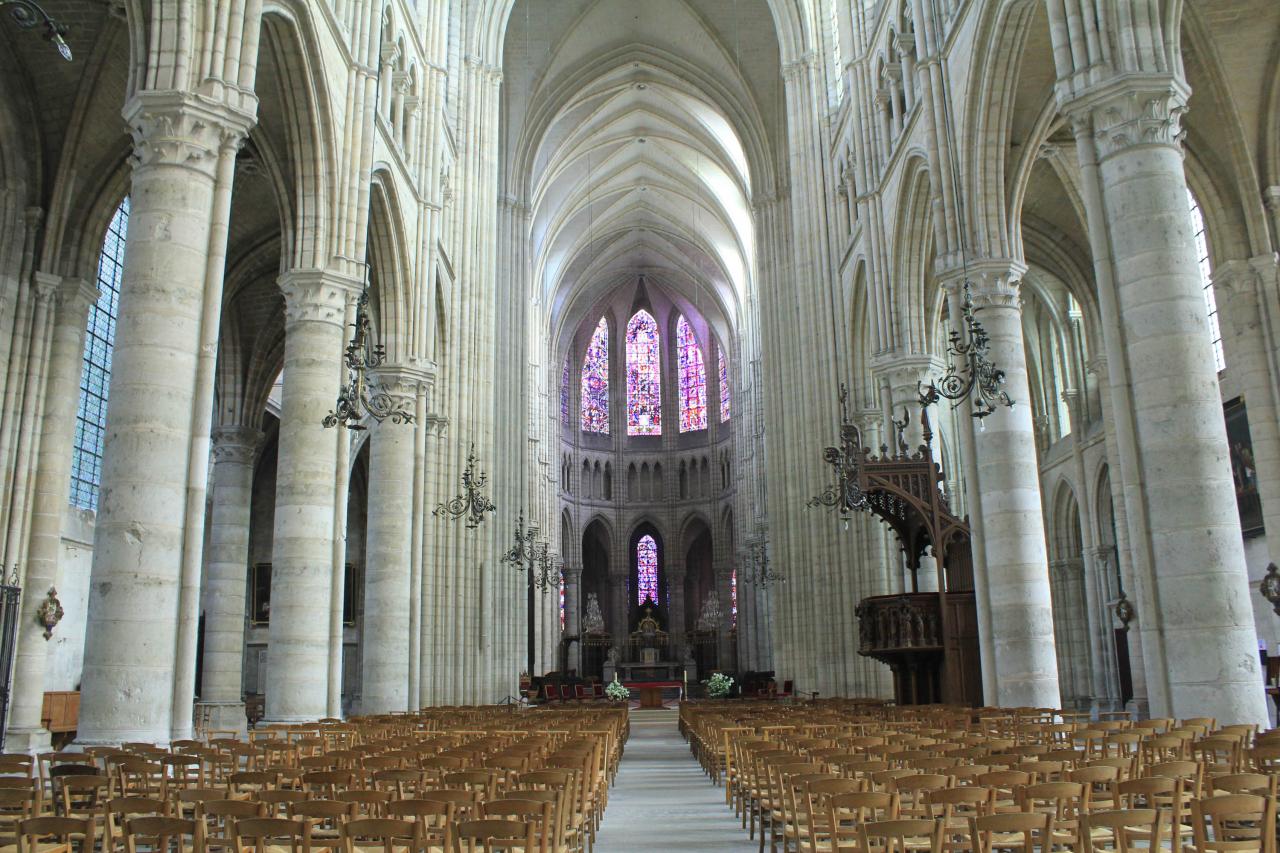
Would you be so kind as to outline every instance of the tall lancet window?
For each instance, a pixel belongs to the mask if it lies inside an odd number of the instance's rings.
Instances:
[[[1217,370],[1222,371],[1225,367],[1225,359],[1217,306],[1212,281],[1212,268],[1203,213],[1199,204],[1192,191],[1188,188],[1187,199],[1194,232],[1206,312],[1209,323],[1212,346]]]
[[[84,347],[72,464],[70,503],[85,509],[96,510],[100,478],[112,355],[130,209],[127,196],[115,211],[106,231],[99,257],[96,282],[100,298],[89,310]]]
[[[585,432],[609,434],[609,332],[607,319],[602,317],[593,333],[584,356],[581,378],[581,428]]]
[[[569,405],[570,401],[569,384],[570,376],[569,357],[566,356],[563,367],[559,392],[560,392],[560,415],[562,427],[568,428],[570,423],[569,414]]]
[[[658,551],[656,542],[651,535],[645,534],[638,540],[636,548],[637,578],[637,602],[642,605],[648,599],[658,603]]]
[[[640,310],[629,321],[626,332],[627,399],[627,435],[661,435],[660,349],[658,324],[646,310]]]
[[[702,353],[691,326],[684,316],[679,316],[676,327],[676,338],[679,362],[680,416],[680,433],[707,429],[706,372]]]
[[[720,404],[720,420],[723,424],[731,418],[731,394],[727,364],[722,346],[717,346]]]

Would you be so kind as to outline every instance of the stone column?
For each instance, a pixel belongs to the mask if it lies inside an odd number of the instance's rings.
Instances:
[[[332,585],[333,537],[344,534],[333,529],[336,482],[336,445],[341,427],[325,430],[321,420],[334,407],[340,379],[335,367],[343,351],[345,306],[348,293],[359,287],[359,282],[328,270],[308,269],[287,271],[279,280],[286,302],[284,380],[279,438],[268,657],[267,720],[280,722],[307,721],[324,717],[327,711],[330,628],[328,617]]]
[[[147,91],[135,95],[123,110],[134,136],[131,214],[117,324],[87,621],[78,741],[86,744],[143,741],[167,742],[170,736],[177,651],[178,613],[196,378],[211,240],[215,174],[220,149],[243,139],[253,118],[184,93]]]
[[[975,581],[986,588],[992,632],[982,641],[992,643],[996,697],[986,696],[988,703],[1004,706],[1058,707],[1060,702],[1050,589],[1037,456],[1031,414],[1018,290],[1025,265],[1013,260],[991,260],[970,266],[975,311],[990,340],[989,359],[1005,373],[1004,389],[1016,404],[1012,408],[1001,406],[979,422],[974,435],[977,483],[981,506],[985,564],[975,565]],[[953,289],[961,284],[953,278],[947,286]],[[956,327],[962,323],[958,315],[951,320]],[[971,410],[972,399],[963,408]]]
[[[565,585],[565,635],[578,638],[569,651],[567,667],[581,675],[581,652],[582,646],[580,589],[582,570],[580,566],[565,565],[564,569]]]
[[[95,287],[81,279],[58,279],[39,275],[47,286],[56,286],[56,309],[46,383],[45,408],[37,461],[29,547],[23,585],[13,680],[12,704],[5,744],[7,751],[33,754],[50,749],[50,734],[40,724],[48,643],[35,616],[48,591],[55,586],[64,515],[68,509],[72,456],[88,308],[99,297]]]
[[[1091,225],[1100,227],[1105,243],[1094,248],[1103,270],[1099,278],[1100,313],[1119,406],[1127,406],[1130,414],[1118,429],[1132,547],[1138,569],[1150,575],[1152,596],[1138,604],[1144,637],[1156,648],[1145,647],[1152,714],[1179,717],[1204,714],[1225,723],[1267,721],[1244,553],[1227,450],[1218,381],[1206,326],[1201,279],[1188,210],[1179,123],[1188,95],[1184,81],[1164,72],[1114,77],[1083,91],[1060,88],[1059,99],[1075,127]]]
[[[205,628],[200,706],[210,708],[212,728],[244,731],[246,724],[243,699],[243,663],[251,499],[256,456],[263,437],[261,429],[245,426],[216,427],[213,436],[213,490],[205,564],[204,593]]]
[[[686,624],[685,612],[686,608],[686,592],[685,587],[687,572],[683,557],[676,559],[668,559],[665,569],[669,592],[668,630],[671,640],[671,649],[668,654],[669,660],[682,661],[686,642],[686,631],[690,628]]]
[[[367,539],[362,650],[362,712],[369,715],[409,711],[410,565],[415,437],[412,424],[398,424],[389,418],[373,426],[370,448]],[[391,399],[394,410],[414,412],[418,394],[426,391],[417,372],[401,368],[384,368],[373,373],[370,378]]]
[[[715,593],[720,603],[720,623],[717,627],[717,660],[721,671],[736,671],[736,650],[732,635],[733,625],[731,603],[731,567],[726,564],[717,564],[714,571],[715,581]]]

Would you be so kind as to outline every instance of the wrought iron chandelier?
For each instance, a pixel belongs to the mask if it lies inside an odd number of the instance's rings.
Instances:
[[[786,583],[786,576],[771,567],[768,554],[768,541],[760,541],[749,544],[752,569],[747,578],[747,582],[767,589],[775,583]]]
[[[433,516],[455,519],[466,517],[466,527],[473,530],[483,521],[486,513],[495,512],[497,508],[483,491],[487,481],[487,474],[482,471],[477,476],[475,469],[478,461],[472,444],[470,448],[466,466],[462,475],[463,492],[438,505],[433,512]]]
[[[858,485],[858,464],[857,460],[861,438],[858,429],[850,421],[847,410],[848,388],[843,382],[839,385],[839,399],[841,411],[840,445],[824,448],[824,459],[835,471],[835,482],[827,486],[822,493],[811,498],[805,505],[811,508],[821,506],[838,509],[847,524],[848,517],[852,512],[869,510],[869,497]]]
[[[20,29],[32,29],[41,25],[44,29],[43,37],[53,45],[65,60],[72,61],[73,57],[71,50],[65,39],[69,32],[69,28],[53,19],[35,0],[0,0],[0,8],[8,8],[11,17]]]
[[[513,546],[501,557],[501,561],[515,567],[516,571],[523,571],[527,568],[530,573],[530,585],[545,593],[554,585],[558,587],[559,580],[558,573],[554,572],[554,562],[550,555],[549,544],[538,540],[538,528],[534,526],[526,526],[522,509],[516,521]]]
[[[414,423],[414,414],[396,407],[390,395],[380,389],[371,390],[366,373],[381,366],[385,360],[385,346],[373,342],[368,311],[369,292],[366,266],[366,282],[357,305],[353,336],[345,351],[345,361],[348,371],[348,382],[340,388],[335,408],[323,420],[323,427],[330,428],[340,425],[352,430],[367,429],[361,422],[366,415],[379,422],[389,418],[396,424]]]
[[[922,407],[927,407],[944,398],[953,401],[953,409],[971,396],[975,396],[972,417],[980,420],[993,413],[998,405],[1013,407],[1014,401],[1003,389],[1006,374],[989,359],[989,337],[976,315],[973,305],[970,282],[965,279],[961,306],[965,335],[953,328],[949,335],[947,372],[938,382],[919,383],[919,400]]]

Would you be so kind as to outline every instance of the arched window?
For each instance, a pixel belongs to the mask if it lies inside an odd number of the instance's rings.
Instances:
[[[661,435],[660,351],[658,325],[652,316],[645,310],[640,310],[629,321],[626,332],[627,395],[627,435]]]
[[[658,551],[656,542],[651,535],[645,534],[638,540],[636,548],[637,578],[637,602],[641,605],[648,599],[658,603]]]
[[[565,575],[562,567],[559,572],[559,614],[560,628],[563,633],[565,628],[566,618],[566,598]]]
[[[720,397],[720,419],[722,423],[728,421],[731,415],[731,393],[727,365],[723,349],[717,345],[718,368]]]
[[[1201,207],[1189,187],[1187,197],[1192,224],[1195,235],[1195,244],[1198,258],[1206,311],[1209,323],[1216,368],[1220,371],[1225,368],[1225,360],[1217,307],[1212,282],[1212,269],[1204,219]]]
[[[566,356],[563,366],[560,387],[560,414],[562,426],[567,429],[570,423],[569,416],[569,402],[570,398],[569,389],[570,368],[569,367],[569,357]]]
[[[837,107],[842,103],[844,95],[843,64],[838,7],[838,3],[845,0],[827,0],[830,27],[831,95],[831,105]]]
[[[112,354],[130,208],[127,196],[116,210],[107,229],[99,256],[97,279],[99,298],[89,311],[86,331],[72,465],[70,503],[85,509],[96,510],[100,477]]]
[[[680,409],[680,433],[707,429],[706,372],[702,353],[691,326],[684,317],[679,316],[676,327],[676,337],[679,369]]]
[[[731,606],[731,612],[732,624],[736,627],[738,611],[738,592],[737,573],[736,567],[732,570],[730,588]]]
[[[584,356],[581,378],[581,428],[585,432],[609,434],[608,374],[609,370],[609,332],[607,319],[602,317],[593,333]]]

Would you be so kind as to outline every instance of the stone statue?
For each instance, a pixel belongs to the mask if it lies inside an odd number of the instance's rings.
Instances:
[[[602,634],[606,633],[604,621],[597,594],[593,592],[588,594],[585,613],[582,628],[584,634]]]

